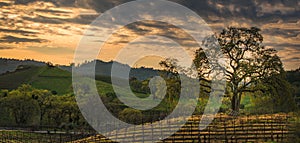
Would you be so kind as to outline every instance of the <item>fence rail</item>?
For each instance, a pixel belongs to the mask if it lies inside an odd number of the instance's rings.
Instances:
[[[291,116],[284,114],[269,114],[271,115],[249,116],[244,116],[235,118],[230,116],[222,115],[218,115],[210,125],[206,129],[199,131],[199,123],[202,116],[192,116],[189,120],[181,129],[171,136],[159,142],[162,142],[205,142],[203,143],[210,142],[264,142],[268,141],[283,142],[289,142],[294,136],[294,123],[290,120]],[[171,120],[165,123],[161,126],[157,128],[152,128],[148,130],[143,130],[147,124],[142,125],[134,130],[130,129],[124,129],[112,132],[110,138],[112,139],[116,139],[123,142],[152,142],[151,138],[148,138],[143,135],[146,133],[150,133],[157,136],[162,135],[171,130],[175,127]],[[73,142],[112,142],[112,141],[102,136],[94,136],[76,141]]]
[[[230,116],[222,115],[218,115],[210,125],[206,129],[199,131],[199,123],[202,116],[192,116],[183,127],[171,136],[159,142],[204,142],[202,143],[210,142],[263,142],[267,141],[284,142],[289,142],[294,136],[295,125],[291,118],[291,116],[287,114],[269,114],[271,115],[249,116],[243,116],[235,118]],[[17,128],[17,130],[13,127],[0,127],[0,142],[74,142],[78,142],[82,143],[89,142],[112,142],[111,140],[101,135],[95,133],[95,131],[91,129],[87,129],[83,131],[50,130],[50,128],[38,128],[40,129],[32,128]],[[175,124],[180,120],[170,120],[160,124],[162,126],[155,128],[148,123],[142,124],[133,129],[127,128],[110,132],[110,139],[116,139],[123,142],[152,142],[152,139],[144,136],[146,133],[158,136],[165,134],[173,129],[175,130]],[[147,125],[148,130],[144,130]]]

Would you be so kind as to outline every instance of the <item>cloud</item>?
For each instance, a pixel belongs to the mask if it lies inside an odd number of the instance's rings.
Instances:
[[[57,18],[51,18],[42,16],[38,16],[33,18],[29,17],[24,17],[23,20],[27,20],[28,21],[41,23],[54,24],[62,24],[65,22],[61,19]]]
[[[283,62],[286,69],[294,69],[299,67],[300,63],[300,51],[299,47],[285,47],[277,52],[279,53],[278,54],[281,59]]]
[[[11,5],[9,4],[11,3],[4,2],[0,2],[0,7],[7,6]]]
[[[278,35],[286,38],[291,37],[297,37],[299,35],[300,31],[300,29],[294,28],[296,29],[288,29],[272,28],[266,28],[268,29],[263,29],[263,34],[276,35]]]
[[[70,19],[66,19],[65,21],[67,22],[79,24],[87,25],[91,24],[92,21],[96,19],[99,15],[92,14],[90,15],[79,15],[74,18]]]
[[[12,47],[2,46],[0,46],[0,50],[1,50],[14,49]]]
[[[59,10],[47,9],[38,9],[35,11],[40,12],[47,13],[56,14],[54,15],[59,14],[69,14],[72,12]]]
[[[261,2],[258,6],[257,11],[259,15],[270,14],[275,14],[273,13],[280,14],[288,14],[293,13],[299,11],[299,7],[293,7],[299,3],[296,1],[290,0],[292,1],[282,1],[281,3],[279,2],[273,1],[265,2]]]
[[[38,43],[45,42],[48,40],[36,38],[25,38],[10,36],[3,36],[5,37],[1,37],[0,42],[1,43],[18,43],[27,42]]]
[[[74,46],[67,49],[75,49],[76,42],[84,32],[84,31],[93,20],[102,13],[109,9],[132,0],[38,0],[17,0],[13,1],[0,1],[0,38],[1,45],[7,44],[0,49],[8,49],[19,47],[26,47],[31,43],[39,44],[38,48],[28,48],[31,50],[35,50],[39,52],[48,51],[55,53],[63,52],[57,49],[45,48],[50,42],[52,47],[59,47],[68,51],[64,46],[68,44]],[[224,28],[230,26],[238,26],[249,27],[256,26],[262,29],[265,45],[272,47],[277,49],[286,67],[291,68],[297,64],[300,56],[299,52],[300,30],[300,2],[296,0],[242,1],[238,0],[219,1],[212,0],[170,0],[183,5],[195,12],[207,22],[214,32],[218,33]],[[177,29],[164,23],[146,22],[132,24],[113,36],[115,36],[110,42],[110,44],[124,44],[128,42],[131,36],[142,36],[146,33],[152,33],[156,30],[156,34],[180,41],[186,45],[192,47],[197,46],[191,38],[186,38],[186,34],[178,33]],[[98,36],[107,31],[95,29],[95,33],[89,33],[96,41]],[[101,26],[111,26],[111,24],[101,23]],[[25,44],[15,44],[17,43],[27,43]]]
[[[8,29],[0,28],[0,32],[7,33],[11,33],[18,34],[26,36],[32,36],[38,33],[39,32],[26,31],[26,30],[12,29]]]
[[[71,54],[75,51],[69,48],[63,47],[58,47],[42,46],[28,46],[26,49],[26,50],[33,51],[40,53],[53,55],[62,54]]]
[[[300,44],[287,43],[283,43],[281,44],[277,44],[277,46],[284,47],[294,48],[298,50],[299,50],[299,54],[300,52]]]
[[[194,47],[199,47],[198,43],[185,31],[171,24],[166,23],[162,22],[152,21],[149,21],[145,22],[136,22],[125,26],[117,31],[115,31],[112,37],[106,41],[108,43],[112,45],[124,44],[128,43],[137,38],[145,36],[153,35],[157,35],[171,39],[176,42],[186,47],[191,47],[196,48]],[[152,43],[142,42],[138,42],[134,44],[147,44],[152,45],[156,43],[150,42]],[[168,43],[160,43],[156,45],[164,45],[162,44],[168,45]],[[172,44],[168,46],[172,46],[174,44]],[[156,37],[151,37],[154,38]],[[95,40],[98,41],[100,40]]]

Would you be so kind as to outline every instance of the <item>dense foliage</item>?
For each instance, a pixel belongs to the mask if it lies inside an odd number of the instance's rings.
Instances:
[[[196,68],[201,87],[208,90],[203,90],[209,92],[210,81],[214,76],[219,74],[216,69],[221,69],[225,76],[227,82],[226,97],[230,99],[231,105],[231,115],[235,115],[239,114],[241,108],[244,108],[241,102],[244,94],[257,96],[258,95],[264,96],[268,96],[274,104],[271,111],[275,110],[277,112],[295,109],[290,84],[286,81],[285,72],[280,58],[276,55],[277,51],[273,49],[267,48],[262,44],[263,40],[263,37],[260,32],[260,29],[254,27],[250,28],[244,28],[228,27],[219,33],[206,38],[199,49],[195,53],[194,63]],[[169,73],[187,73],[181,69],[186,69],[183,67],[178,67],[176,61],[170,59],[160,62]],[[286,105],[290,103],[290,107]]]
[[[23,85],[18,88],[14,90],[10,91],[4,90],[1,91],[0,106],[1,106],[0,110],[1,114],[0,121],[1,126],[15,126],[13,125],[24,126],[30,125],[34,126],[45,125],[62,126],[66,124],[73,124],[79,125],[84,124],[84,120],[76,104],[74,96],[70,94],[63,95],[59,96],[57,95],[53,95],[50,91],[41,89],[35,89],[28,85]]]

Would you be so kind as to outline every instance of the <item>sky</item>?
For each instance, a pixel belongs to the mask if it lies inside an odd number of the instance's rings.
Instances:
[[[36,0],[0,0],[0,57],[8,58],[27,59],[33,59],[41,61],[49,61],[56,64],[63,64],[67,65],[73,61],[75,51],[86,30],[90,27],[90,23],[106,11],[114,7],[122,4],[128,2],[128,0],[46,0],[42,1]],[[269,0],[265,1],[253,0],[246,1],[234,0],[223,1],[215,0],[199,1],[201,0],[173,0],[171,1],[185,6],[195,12],[206,22],[213,32],[218,33],[224,28],[229,26],[244,27],[250,27],[255,26],[261,29],[261,32],[264,38],[264,45],[270,48],[276,49],[284,65],[284,68],[288,70],[300,68],[300,1],[296,0]],[[151,34],[156,34],[163,36],[176,38],[185,45],[189,45],[188,51],[190,56],[197,47],[191,40],[184,38],[188,37],[185,33],[170,25],[163,23],[135,23],[121,28],[111,37],[106,42],[98,56],[98,58],[105,61],[114,60],[124,46],[133,49],[133,47],[140,47],[139,51],[146,51],[151,54],[147,42],[150,41],[155,50],[164,53],[176,53],[175,48],[168,49],[168,47],[177,47],[173,40],[172,42],[160,37],[151,37],[146,40],[138,37],[144,34],[145,31]],[[134,66],[148,65],[157,66],[161,58],[154,55],[155,56],[145,56],[130,65]],[[91,35],[93,39],[97,42],[97,35],[105,33],[103,29],[97,31],[97,27],[91,27],[95,28],[95,34]],[[168,27],[161,30],[160,27]],[[153,42],[157,39],[157,43]],[[125,57],[130,55],[122,55]]]

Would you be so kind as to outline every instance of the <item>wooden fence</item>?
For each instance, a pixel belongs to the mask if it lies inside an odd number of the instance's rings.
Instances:
[[[269,141],[280,142],[291,142],[294,137],[295,122],[291,120],[292,116],[285,114],[256,115],[235,117],[219,114],[215,118],[212,123],[203,130],[199,130],[199,123],[202,116],[196,116],[190,117],[187,123],[175,133],[167,138],[159,141],[168,143],[175,142],[193,142],[197,143],[226,142],[265,142]],[[0,142],[35,142],[39,143],[48,142],[72,142],[76,143],[101,142],[105,143],[112,142],[110,139],[98,134],[93,130],[88,129],[82,132],[78,132],[61,130],[54,130],[39,128],[41,129],[36,130],[20,128],[19,129],[13,128],[0,128]],[[149,134],[156,136],[164,136],[177,126],[173,123],[180,123],[183,117],[180,118],[170,119],[163,123],[161,123],[159,127],[153,127],[148,123],[142,124],[133,129],[129,128],[124,128],[120,130],[116,130],[109,133],[109,137],[114,140],[117,140],[121,142],[153,142],[153,138],[144,135]]]
[[[159,142],[192,142],[198,143],[203,142],[203,143],[220,142],[265,142],[269,141],[280,142],[291,142],[294,136],[294,124],[291,120],[291,116],[284,114],[269,114],[271,115],[243,116],[234,118],[230,116],[224,115],[218,115],[214,120],[207,128],[203,130],[199,130],[199,122],[201,117],[197,116],[193,116],[181,129],[171,136]],[[135,128],[134,132],[126,132],[130,129],[124,129],[112,132],[110,136],[111,139],[116,139],[122,142],[154,142],[151,138],[144,137],[145,133],[150,133],[157,136],[161,135],[162,136],[166,133],[170,131],[173,127],[172,121],[168,121],[162,124],[159,128],[152,128],[148,130],[143,130],[145,126],[148,126],[148,124],[144,124],[137,128]],[[73,142],[112,142],[112,141],[102,136],[98,135],[93,135],[93,136],[83,139],[75,141]]]

